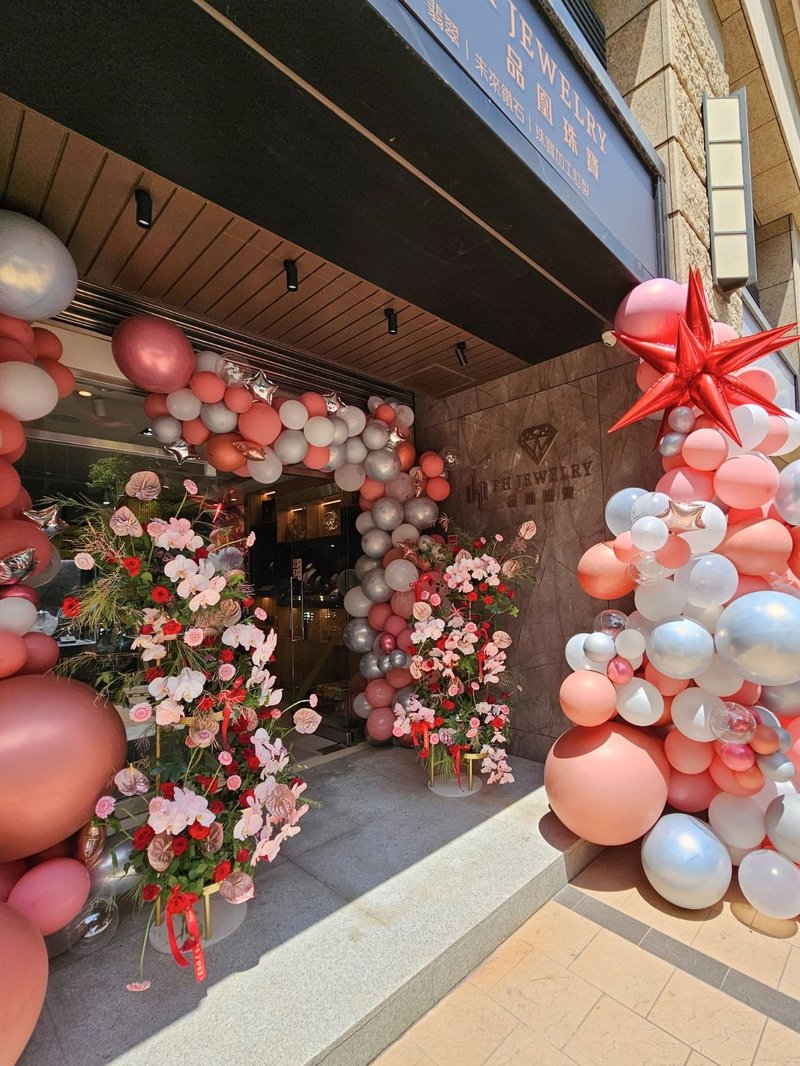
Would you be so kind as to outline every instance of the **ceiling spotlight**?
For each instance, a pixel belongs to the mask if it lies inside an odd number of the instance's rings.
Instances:
[[[104,418],[107,413],[105,401],[102,397],[93,397],[91,402],[94,415],[99,418]]]
[[[298,277],[297,265],[295,260],[288,259],[284,261],[284,269],[286,276],[287,291],[297,291],[299,286]]]
[[[79,396],[88,398],[93,396],[92,392],[86,389],[79,389],[76,394]]]
[[[140,188],[135,189],[136,213],[136,223],[140,228],[149,229],[152,224],[152,200],[151,196],[147,190]]]
[[[386,308],[384,312],[387,322],[388,333],[395,336],[398,332],[398,319],[397,312],[392,308]]]
[[[468,359],[466,351],[466,342],[458,342],[455,347],[457,359],[460,366],[465,368],[468,364]]]

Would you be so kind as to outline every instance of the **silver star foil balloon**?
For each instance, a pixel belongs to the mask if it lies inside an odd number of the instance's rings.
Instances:
[[[233,447],[243,455],[247,460],[263,461],[265,457],[265,452],[263,447],[254,441],[244,440],[239,442],[235,442]]]
[[[668,529],[672,532],[677,533],[706,528],[703,520],[704,502],[683,502],[671,499],[669,505],[669,514],[665,518]]]
[[[333,415],[337,414],[343,405],[342,401],[335,391],[332,391],[324,394],[324,398],[326,402],[328,414]]]
[[[272,404],[273,398],[279,387],[269,380],[263,371],[258,371],[247,384],[249,391],[259,399],[268,404]]]
[[[229,359],[225,358],[220,360],[218,367],[218,373],[229,387],[246,386],[252,381],[254,374],[250,368]]]
[[[175,442],[163,446],[163,450],[174,458],[180,466],[187,460],[198,459],[197,453],[194,447],[187,442],[182,438],[178,438]]]
[[[394,451],[404,439],[397,428],[398,427],[393,427],[389,434],[386,447]]]
[[[0,585],[6,586],[22,583],[31,572],[36,564],[34,549],[30,548],[0,558]]]
[[[68,527],[68,523],[64,522],[60,516],[61,504],[52,504],[44,508],[24,511],[24,516],[40,528],[43,533],[49,538],[54,537]]]

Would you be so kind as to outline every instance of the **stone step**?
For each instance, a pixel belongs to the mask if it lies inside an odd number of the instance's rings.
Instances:
[[[308,769],[309,794],[324,805],[304,818],[302,834],[290,841],[284,855],[258,877],[256,896],[240,931],[207,951],[208,980],[199,986],[169,958],[147,950],[145,972],[153,987],[141,995],[127,992],[124,985],[136,976],[142,921],[126,919],[109,948],[85,959],[65,955],[53,962],[45,1013],[21,1062],[26,1066],[94,1066],[104,1062],[140,1066],[159,1060],[174,1066],[260,1063],[269,1066],[366,1066],[597,855],[600,849],[574,837],[549,813],[539,764],[514,758],[515,783],[460,799],[442,799],[430,793],[413,751],[365,748],[335,755]]]

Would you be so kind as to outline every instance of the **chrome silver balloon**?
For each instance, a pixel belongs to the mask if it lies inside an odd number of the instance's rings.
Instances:
[[[386,582],[384,568],[379,566],[366,573],[361,582],[361,587],[365,596],[374,603],[387,603],[391,598],[393,591]]]
[[[381,565],[380,559],[362,555],[356,561],[354,568],[356,576],[360,582],[364,577],[368,573]]]
[[[788,782],[794,778],[796,769],[793,763],[783,754],[778,752],[768,755],[756,755],[756,763],[764,776],[775,782]]]
[[[368,653],[377,634],[366,618],[352,618],[345,626],[342,633],[342,641],[345,647],[351,651],[361,654]]]
[[[409,657],[405,652],[400,649],[396,649],[389,653],[390,665],[393,668],[407,668],[410,661]]]
[[[387,482],[393,480],[401,471],[401,461],[394,451],[386,448],[376,450],[370,451],[364,460],[362,465],[368,477],[381,482]]]
[[[670,429],[681,434],[688,434],[695,427],[696,417],[691,407],[687,406],[678,406],[671,411],[668,417],[668,424]]]
[[[128,865],[133,848],[132,840],[121,833],[108,838],[100,859],[89,869],[92,891],[111,898],[115,898],[134,889],[140,879],[133,867]]]
[[[24,214],[7,210],[0,210],[0,312],[29,322],[46,319],[58,314],[70,304],[75,294],[78,278],[75,264],[65,245],[45,226]]]
[[[421,530],[433,527],[437,522],[439,515],[439,506],[434,502],[425,496],[410,498],[404,505],[404,514],[405,522],[410,524]]]
[[[717,652],[747,680],[766,686],[785,686],[800,681],[800,600],[792,596],[770,590],[751,593],[734,600],[722,613],[715,630]]]
[[[376,527],[385,531],[392,531],[403,523],[404,517],[404,510],[403,505],[399,500],[386,496],[375,501],[371,510],[372,518]]]
[[[781,518],[790,525],[800,525],[800,460],[796,460],[782,469],[779,478],[779,486],[775,495],[774,504],[777,511]]]
[[[665,457],[673,457],[681,454],[682,448],[686,438],[685,433],[675,432],[670,432],[665,434],[660,438],[658,446],[660,454]]]
[[[392,548],[392,543],[390,535],[386,531],[375,528],[368,531],[361,537],[361,547],[364,554],[374,559],[380,559]]]
[[[776,686],[763,686],[758,702],[778,716],[791,718],[800,716],[800,680],[791,684]]]
[[[382,677],[384,672],[378,667],[377,658],[375,654],[371,652],[362,656],[359,663],[359,672],[368,680],[374,680]]]
[[[730,884],[732,873],[731,858],[724,844],[708,825],[696,818],[684,813],[664,815],[644,838],[641,851],[642,866],[650,884],[664,898],[678,907],[697,910],[707,908],[722,899]]]
[[[388,652],[377,657],[376,662],[381,674],[384,675],[392,668],[391,656]]]
[[[710,633],[697,622],[689,618],[680,617],[658,622],[647,639],[647,654],[654,667],[669,677],[688,680],[704,672],[712,664],[714,651],[714,640]]]

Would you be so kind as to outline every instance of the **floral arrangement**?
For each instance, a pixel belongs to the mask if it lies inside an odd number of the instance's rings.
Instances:
[[[315,697],[281,712],[282,691],[270,670],[278,638],[258,626],[267,616],[256,607],[251,622],[244,614],[253,604],[243,565],[254,536],[225,542],[216,526],[206,538],[181,511],[190,499],[204,512],[195,483],[185,480],[186,495],[175,516],[150,520],[144,527],[127,503],[105,513],[96,505],[88,506],[75,557],[76,566],[97,576],[82,594],[64,599],[63,612],[83,629],[102,622],[134,633],[133,646],[141,658],[142,670],[130,683],[142,682],[141,697],[127,712],[134,723],[155,723],[156,750],[116,774],[114,784],[123,798],[139,797],[138,828],[133,829],[130,863],[139,875],[138,895],[142,902],[165,907],[173,954],[181,966],[188,965],[174,937],[173,918],[183,916],[199,981],[205,973],[193,907],[206,887],[218,883],[221,896],[235,904],[254,896],[253,869],[260,861],[273,861],[285,841],[298,833],[310,803],[300,800],[307,786],[297,775],[285,737],[288,732],[312,733],[320,723]],[[97,823],[123,833],[126,821],[137,820],[137,813],[109,794],[97,800]],[[125,487],[129,498],[154,500],[161,489],[157,475],[147,471],[133,475]],[[292,724],[281,727],[281,719],[294,709]]]
[[[502,535],[468,541],[461,536],[451,536],[445,545],[430,537],[419,554],[423,573],[415,588],[412,639],[415,649],[410,668],[416,683],[415,691],[395,707],[395,738],[410,737],[433,774],[460,776],[462,758],[467,752],[484,756],[479,766],[489,784],[507,784],[514,780],[506,753],[510,739],[511,689],[515,687],[507,671],[507,651],[513,639],[498,623],[502,617],[517,617],[516,595],[521,582],[532,584],[534,557],[530,545],[537,525],[529,520],[520,526],[515,539],[507,545]]]

